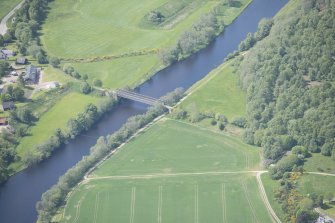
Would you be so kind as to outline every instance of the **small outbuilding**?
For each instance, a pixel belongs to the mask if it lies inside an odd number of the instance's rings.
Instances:
[[[13,110],[15,108],[15,104],[12,102],[3,102],[0,107],[0,110],[4,111]]]
[[[19,65],[25,65],[27,63],[27,59],[24,57],[18,57],[16,60],[16,64]]]

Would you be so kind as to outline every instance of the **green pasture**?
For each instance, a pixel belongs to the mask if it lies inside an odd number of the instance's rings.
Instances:
[[[22,0],[0,0],[0,20],[10,12],[15,6],[19,4]]]
[[[42,42],[49,54],[61,57],[90,57],[106,55],[117,55],[125,52],[129,52],[152,49],[157,49],[165,47],[175,43],[180,34],[192,25],[201,15],[210,11],[220,1],[216,0],[212,1],[208,0],[203,0],[203,3],[184,19],[171,29],[167,30],[149,30],[141,28],[139,24],[142,18],[151,11],[168,2],[167,0],[142,0],[140,4],[130,0],[119,1],[117,0],[98,0],[94,1],[86,0],[56,0],[50,4],[51,10],[42,31]]]
[[[128,143],[117,153],[99,167],[92,175],[97,176],[141,174],[193,172],[224,171],[238,171],[254,169],[259,169],[260,159],[259,149],[245,144],[239,139],[227,136],[194,126],[169,119],[164,119],[148,129],[137,138]]]
[[[272,222],[258,192],[258,187],[255,176],[247,174],[237,175],[222,174],[224,175],[208,176],[166,177],[151,179],[129,179],[117,180],[113,179],[93,180],[79,186],[71,195],[65,207],[63,219],[60,222],[116,222],[120,223],[127,222],[149,223],[160,222],[172,222],[176,223],[193,222],[223,222],[246,223],[262,222],[267,223]]]
[[[320,153],[312,153],[312,157],[306,159],[306,161],[304,164],[304,168],[306,171],[313,172],[322,172],[335,174],[335,161],[330,157],[324,156]]]
[[[145,79],[152,75],[156,68],[158,67],[159,61],[158,57],[155,55],[146,55],[142,56],[130,57],[121,58],[109,61],[96,62],[88,63],[75,63],[71,64],[81,75],[85,74],[89,77],[88,81],[91,83],[96,78],[102,80],[104,88],[113,88],[111,89],[120,88],[126,86],[134,86],[139,83],[145,81]]]
[[[234,69],[232,65],[233,61],[225,63],[220,66],[207,75],[206,77],[194,85],[189,91],[191,94],[186,100],[181,103],[180,107],[187,110],[191,109],[200,111],[201,112],[211,112],[223,114],[231,121],[235,118],[240,116],[244,116],[246,112],[246,95],[238,85],[238,76],[234,73]]]
[[[85,95],[74,92],[71,92],[60,99],[60,101],[49,110],[45,112],[45,114],[41,116],[35,126],[31,127],[28,132],[29,136],[24,137],[21,141],[17,149],[18,153],[21,155],[27,150],[33,150],[35,146],[41,143],[50,137],[58,127],[63,130],[67,128],[66,127],[67,121],[71,118],[76,117],[76,115],[84,110],[85,106],[91,103],[95,103],[100,99],[89,95]]]

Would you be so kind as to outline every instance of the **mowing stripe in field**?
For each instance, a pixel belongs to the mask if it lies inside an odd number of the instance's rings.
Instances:
[[[136,193],[136,187],[132,187],[131,201],[130,214],[130,223],[133,223],[134,222],[135,210]]]
[[[97,221],[99,206],[100,199],[99,201],[100,197],[100,193],[99,191],[96,195],[95,203],[94,218],[94,223],[98,222]]]
[[[223,182],[221,185],[221,190],[222,206],[222,217],[223,223],[226,223],[227,222],[226,213],[226,202],[225,189],[225,185]]]
[[[195,223],[198,223],[199,221],[199,215],[198,211],[199,207],[198,203],[199,205],[198,198],[198,184],[196,184],[195,187]]]
[[[162,221],[162,186],[160,185],[158,189],[158,223],[161,223]]]

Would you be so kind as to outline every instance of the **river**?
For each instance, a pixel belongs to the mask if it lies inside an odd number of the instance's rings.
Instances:
[[[107,115],[89,131],[72,140],[65,146],[54,153],[52,157],[37,165],[21,172],[10,178],[0,189],[0,223],[26,223],[35,222],[37,218],[35,206],[45,191],[57,182],[58,178],[74,165],[85,155],[89,153],[91,147],[95,144],[98,137],[104,135],[110,134],[121,127],[124,122],[131,116],[144,113],[148,106],[133,102],[124,102],[118,106],[114,111]],[[138,91],[149,96],[158,97],[162,96],[178,87],[182,87],[187,89],[223,62],[224,58],[230,53],[237,49],[239,43],[246,37],[247,33],[256,31],[258,23],[261,18],[265,17],[269,18],[274,16],[289,0],[254,0],[246,9],[230,26],[226,27],[224,33],[219,36],[206,48],[202,50],[183,61],[176,63],[169,67],[159,72],[150,80],[139,87]]]

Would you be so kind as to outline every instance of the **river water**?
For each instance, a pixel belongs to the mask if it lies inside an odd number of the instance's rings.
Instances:
[[[90,130],[71,141],[65,146],[54,153],[51,158],[35,166],[25,170],[10,178],[7,183],[0,187],[0,223],[26,223],[35,222],[37,218],[37,214],[35,208],[36,203],[40,200],[42,193],[55,184],[60,176],[73,166],[85,155],[89,153],[91,147],[95,144],[98,137],[110,134],[119,129],[126,120],[131,116],[144,113],[148,109],[146,105],[128,101],[121,104],[112,112],[106,116]],[[254,0],[246,9],[230,26],[226,27],[225,32],[215,39],[212,44],[185,60],[177,63],[159,72],[150,80],[139,87],[138,91],[149,96],[158,97],[162,96],[178,87],[182,87],[187,89],[216,67],[221,64],[227,55],[237,49],[239,43],[246,37],[247,33],[256,31],[258,23],[261,18],[265,17],[269,18],[274,16],[289,0]]]

